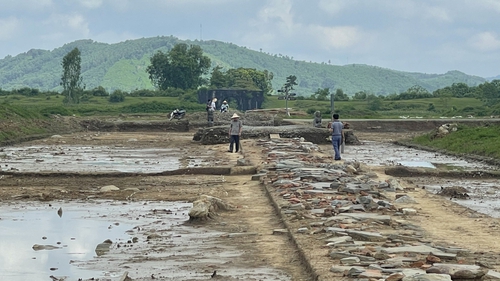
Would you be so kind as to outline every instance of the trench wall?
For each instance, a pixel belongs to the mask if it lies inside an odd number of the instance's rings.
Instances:
[[[354,131],[369,132],[394,132],[417,131],[430,131],[444,124],[454,123],[467,125],[470,126],[482,126],[486,124],[491,124],[500,125],[500,119],[479,119],[481,120],[473,119],[434,119],[430,120],[418,119],[413,119],[411,120],[405,119],[403,120],[344,120],[351,125],[351,127]]]

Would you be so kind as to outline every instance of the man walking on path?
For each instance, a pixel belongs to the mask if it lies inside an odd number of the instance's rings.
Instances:
[[[240,138],[242,131],[242,124],[240,120],[239,121],[239,117],[235,112],[231,118],[231,122],[228,134],[229,134],[230,138],[230,144],[228,153],[229,152],[233,153],[233,148],[235,144],[235,152],[238,152],[240,148]]]
[[[339,114],[334,113],[336,114],[333,114],[333,121],[330,128],[329,129],[332,134],[332,143],[335,155],[334,158],[335,161],[341,160],[340,150],[339,149],[341,145],[343,136],[343,125],[339,120]]]

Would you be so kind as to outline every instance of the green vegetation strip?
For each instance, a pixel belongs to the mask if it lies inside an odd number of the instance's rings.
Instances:
[[[469,126],[460,125],[457,131],[449,134],[441,138],[432,138],[433,134],[432,133],[420,136],[413,139],[413,142],[419,145],[440,149],[459,154],[471,154],[500,159],[500,126],[469,127]]]

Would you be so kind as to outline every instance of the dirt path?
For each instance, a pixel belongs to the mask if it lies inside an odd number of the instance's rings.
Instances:
[[[203,224],[210,229],[238,235],[220,237],[219,242],[237,247],[243,252],[238,265],[252,267],[268,266],[280,270],[292,280],[311,280],[306,271],[293,245],[286,235],[273,235],[273,230],[284,227],[271,204],[263,187],[249,175],[178,175],[176,176],[98,177],[85,177],[57,176],[53,177],[3,176],[0,182],[0,199],[2,203],[80,199],[149,200],[187,201],[191,202],[203,194],[216,196],[236,206],[236,210],[231,212],[221,212],[218,217]],[[458,205],[445,198],[434,195],[408,181],[403,181],[403,185],[416,188],[408,193],[417,200],[418,204],[413,206],[418,210],[418,215],[407,219],[425,229],[429,239],[478,252],[500,253],[500,220],[480,215]],[[259,166],[266,160],[255,140],[243,140],[244,154],[227,153],[227,145],[202,146],[191,141],[192,133],[82,133],[36,141],[27,144],[58,145],[62,144],[99,146],[104,145],[146,147],[182,148],[182,152],[187,156],[203,155],[209,151],[208,165],[221,165],[236,166],[238,160],[244,158],[253,165]],[[332,261],[326,256],[327,250],[318,246],[305,249],[310,252],[311,262],[327,270]],[[372,134],[364,133],[359,136],[360,140],[370,140],[385,141],[396,138],[399,134]],[[99,191],[100,187],[111,184],[120,187],[120,192],[104,193]],[[382,168],[372,168],[378,175],[378,180],[383,180],[387,178]],[[220,275],[224,276],[229,271],[228,266],[220,268]],[[317,154],[330,158],[330,151],[326,149]]]

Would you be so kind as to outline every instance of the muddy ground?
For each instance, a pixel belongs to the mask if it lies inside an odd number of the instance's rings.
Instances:
[[[72,174],[64,173],[0,175],[0,204],[39,202],[49,204],[63,200],[113,200],[126,202],[135,201],[183,201],[192,202],[203,194],[218,197],[237,207],[234,211],[220,212],[218,217],[207,221],[192,223],[192,227],[206,227],[213,231],[244,234],[231,236],[221,235],[217,239],[226,245],[236,247],[241,254],[229,264],[218,264],[218,256],[205,257],[210,261],[201,263],[187,262],[186,267],[194,274],[178,280],[196,280],[208,278],[217,270],[220,280],[236,280],[234,276],[224,276],[235,263],[240,268],[270,267],[283,273],[282,279],[265,278],[269,280],[313,280],[292,242],[284,235],[273,235],[273,230],[284,227],[270,203],[265,190],[257,181],[251,181],[251,174],[235,175],[216,175],[190,174],[163,176],[159,175],[103,175],[97,176],[93,173]],[[465,208],[446,198],[431,193],[410,180],[402,179],[405,186],[415,189],[409,193],[419,202],[418,210],[421,215],[413,217],[412,222],[426,230],[429,239],[482,253],[500,253],[500,221]],[[228,153],[226,144],[207,146],[192,141],[194,132],[176,133],[105,133],[83,132],[59,137],[31,141],[21,145],[60,145],[95,146],[177,148],[181,147],[185,156],[210,155],[205,165],[236,167],[238,159],[244,159],[257,168],[266,160],[255,140],[243,140],[243,153]],[[148,268],[143,271],[128,267],[116,269],[131,272],[128,276],[134,280],[169,280],[167,274],[153,268]],[[324,280],[328,280],[328,265],[333,263],[327,256],[327,250],[322,251],[320,241],[311,241],[305,250],[318,249],[317,255],[312,255],[309,264],[318,265],[325,264]],[[389,141],[409,136],[413,133],[358,133],[359,140]],[[133,259],[133,264],[139,264],[149,258],[146,252],[124,258]],[[325,145],[317,155],[327,158],[331,157],[330,147]],[[255,280],[264,279],[257,272],[253,278],[249,272],[239,280]],[[119,191],[101,192],[100,188],[107,185],[119,186]],[[373,168],[381,181],[386,177],[383,167]],[[10,169],[2,165],[3,172]],[[493,265],[493,269],[500,270],[499,266]],[[91,263],[81,265],[96,266]]]

